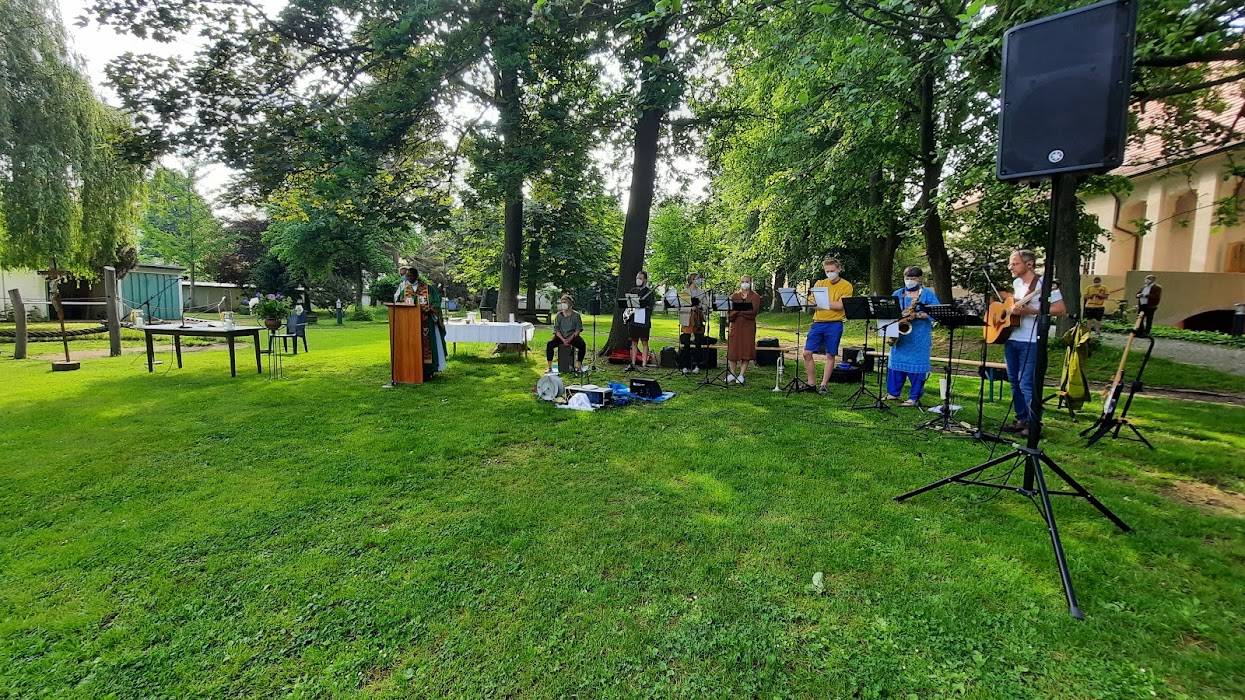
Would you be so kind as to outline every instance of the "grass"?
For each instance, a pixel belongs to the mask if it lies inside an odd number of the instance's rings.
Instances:
[[[1051,417],[1050,453],[1137,530],[1125,536],[1081,501],[1058,502],[1059,523],[1087,621],[1068,618],[1041,519],[1024,499],[952,488],[896,505],[891,496],[989,456],[975,443],[912,431],[916,413],[888,417],[841,407],[851,387],[839,385],[830,397],[773,395],[762,371],[745,390],[694,390],[681,378],[670,380],[680,395],[669,403],[588,414],[553,409],[529,394],[543,361],[488,357],[488,347],[461,345],[444,377],[421,387],[386,391],[388,351],[384,324],[313,327],[310,353],[288,360],[283,382],[244,372],[231,380],[223,351],[206,350],[147,374],[141,356],[89,360],[75,373],[52,375],[44,362],[3,360],[0,439],[0,694],[11,696],[501,696],[1140,697],[1230,698],[1245,694],[1245,522],[1238,511],[1188,502],[1186,486],[1217,494],[1245,489],[1245,408],[1139,398],[1133,411],[1158,450],[1113,440],[1085,450],[1067,416]],[[656,337],[673,337],[673,319],[657,317]],[[825,572],[824,593],[807,587],[816,571]],[[1000,401],[987,407],[994,421],[1005,411]]]

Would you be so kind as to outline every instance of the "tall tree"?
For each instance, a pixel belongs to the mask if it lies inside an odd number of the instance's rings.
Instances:
[[[94,277],[102,267],[133,258],[133,231],[141,195],[143,160],[132,155],[133,136],[126,118],[97,100],[68,50],[61,19],[55,3],[45,0],[10,0],[0,5],[0,136],[0,267],[43,267],[56,255],[58,265],[81,276]]]
[[[213,256],[220,255],[232,245],[232,240],[213,213],[209,204],[196,189],[200,181],[198,164],[190,164],[184,173],[163,167],[157,168],[147,184],[147,195],[141,222],[140,256],[146,260],[157,259],[164,262],[185,266],[189,270],[190,295],[193,300],[196,281],[205,261]]]

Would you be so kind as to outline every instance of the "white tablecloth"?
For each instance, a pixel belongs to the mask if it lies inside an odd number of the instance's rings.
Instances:
[[[446,322],[446,343],[523,343],[531,340],[534,335],[534,326],[530,323],[482,322],[469,324],[464,322]]]

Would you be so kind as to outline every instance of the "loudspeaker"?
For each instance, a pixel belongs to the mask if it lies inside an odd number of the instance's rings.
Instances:
[[[1003,72],[996,176],[1001,180],[1015,180],[1069,172],[1092,171],[1104,172],[1121,165],[1124,155],[1137,7],[1136,0],[1110,0],[1012,27],[1003,35]]]

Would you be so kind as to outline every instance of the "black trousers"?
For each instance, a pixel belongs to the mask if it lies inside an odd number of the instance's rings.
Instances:
[[[706,365],[705,358],[706,354],[705,347],[714,344],[714,339],[701,333],[693,334],[683,333],[678,337],[681,347],[677,360],[678,367],[685,369]]]
[[[1149,305],[1144,305],[1139,307],[1143,319],[1140,331],[1141,336],[1147,336],[1150,334],[1153,321],[1157,306]]]
[[[587,351],[586,344],[581,336],[577,336],[571,342],[571,346],[575,348],[577,352],[577,361],[582,363]],[[546,345],[546,360],[552,362],[554,356],[555,350],[562,342],[555,336]]]

